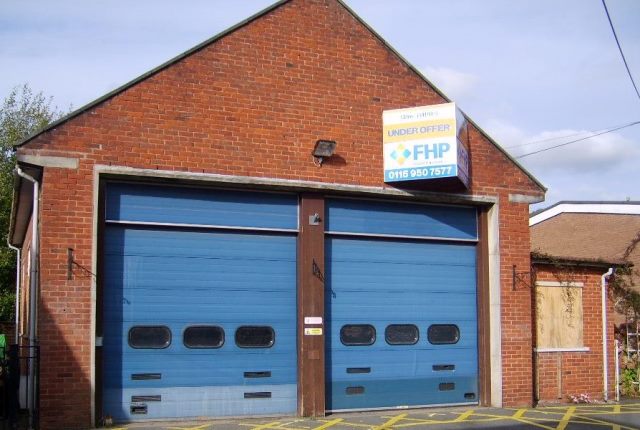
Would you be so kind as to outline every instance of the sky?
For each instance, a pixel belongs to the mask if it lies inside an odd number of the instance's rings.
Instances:
[[[548,188],[546,201],[531,208],[538,209],[562,200],[640,200],[640,124],[523,158],[516,157],[640,120],[640,101],[628,76],[600,0],[344,0],[360,16],[506,150]],[[0,0],[0,98],[4,98],[13,87],[27,83],[33,90],[45,93],[60,109],[76,109],[114,89],[274,3],[270,0],[192,0],[180,2],[173,0],[56,0]],[[605,0],[635,82],[640,87],[640,0]]]

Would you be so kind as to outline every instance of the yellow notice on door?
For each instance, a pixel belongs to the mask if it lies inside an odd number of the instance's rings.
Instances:
[[[304,331],[304,335],[315,336],[322,335],[323,333],[323,329],[321,328],[317,328],[313,327],[315,328],[305,328]]]

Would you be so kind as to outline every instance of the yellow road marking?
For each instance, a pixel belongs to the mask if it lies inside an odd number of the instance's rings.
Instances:
[[[505,421],[513,420],[520,421],[525,421],[529,420],[538,421],[557,421],[557,418],[533,417],[523,417],[523,414],[517,415],[498,415],[490,414],[476,413],[473,417],[488,417],[490,421],[504,420]],[[467,422],[481,421],[482,420],[477,420],[467,420]],[[534,410],[529,412],[535,412]]]
[[[381,420],[387,419],[385,423],[375,426],[368,424],[347,421],[351,418],[342,418],[314,420],[296,419],[288,421],[283,420],[264,423],[236,423],[241,426],[249,427],[253,430],[326,430],[338,425],[346,427],[376,430],[387,430],[393,428],[418,427],[424,425],[462,423],[480,423],[498,421],[515,421],[547,430],[566,430],[569,425],[591,424],[618,430],[633,430],[633,427],[615,424],[591,417],[593,415],[607,415],[636,414],[640,413],[640,403],[621,405],[599,405],[557,406],[528,409],[506,408],[502,411],[510,411],[512,415],[500,415],[483,413],[482,409],[456,412],[421,414],[420,418],[412,416],[408,413],[392,416],[380,416]],[[205,430],[214,426],[213,421],[191,427],[164,427],[168,430]],[[111,430],[135,430],[135,426],[123,426]],[[551,426],[542,424],[551,422]]]
[[[431,418],[437,416],[447,416],[447,414],[439,413],[428,413],[429,418],[415,418],[408,416],[404,417],[403,421],[407,421],[406,423],[394,425],[394,428],[413,427],[423,425],[437,424],[450,423],[454,420],[441,420]]]
[[[452,420],[446,420],[442,421],[438,420],[420,419],[411,419],[409,423],[397,424],[392,427],[398,429],[398,428],[413,427],[427,425],[443,424],[452,423]],[[407,420],[407,418],[404,419]]]
[[[505,421],[510,419],[522,423],[531,425],[537,427],[543,428],[547,430],[556,430],[551,427],[541,424],[537,423],[534,421],[529,419],[523,418],[524,414],[529,410],[527,409],[519,409],[511,416],[505,416]]]
[[[289,427],[290,425],[295,424],[296,424],[307,421],[303,418],[301,419],[295,419],[291,421],[287,422],[283,422],[280,427],[284,426],[285,427],[289,430],[297,430],[297,429],[293,427]],[[299,430],[309,430],[305,427],[303,427]]]
[[[464,412],[457,417],[453,419],[447,420],[425,419],[424,418],[420,419],[418,418],[406,417],[407,414],[402,418],[407,421],[412,421],[409,423],[395,425],[394,428],[414,427],[422,425],[443,424],[447,424],[461,422],[468,420],[465,422],[472,422],[467,418],[474,413],[474,410],[469,410]],[[430,416],[435,415],[447,415],[445,414],[430,414]],[[493,421],[494,419],[489,420]]]
[[[591,423],[601,424],[607,426],[615,426],[612,423],[604,421],[589,417],[582,416],[581,414],[575,414],[574,417],[578,417],[588,421]],[[624,429],[627,430],[637,430],[637,428],[633,427],[629,427],[615,424],[616,428],[620,430]]]
[[[197,426],[191,427],[168,427],[167,430],[203,430],[208,427],[212,425],[214,423],[204,423],[206,424],[201,424]]]
[[[370,430],[372,429],[372,426],[370,424],[366,424],[354,423],[346,421],[341,422],[341,425],[352,427],[357,427],[366,428]]]
[[[549,415],[564,415],[564,411],[563,410],[553,411],[549,411],[534,409],[532,409],[532,411],[540,414]]]
[[[518,409],[512,416],[512,418],[520,418],[526,413],[527,409]]]
[[[449,423],[452,421],[447,421],[427,420],[413,420],[413,422],[401,424],[397,424],[392,427],[396,429],[408,427],[412,427],[428,425],[441,424]]]
[[[281,423],[278,421],[274,422],[272,422],[264,424],[258,426],[252,427],[252,430],[261,430],[266,429],[277,428]]]
[[[323,430],[327,428],[331,427],[343,421],[343,419],[341,418],[337,418],[339,419],[336,419],[326,422],[322,425],[317,427],[314,427],[313,430]]]
[[[407,416],[406,412],[405,414],[401,414],[397,416],[393,417],[386,422],[380,426],[373,427],[372,429],[375,430],[380,430],[384,429],[391,428],[394,424],[403,419]]]
[[[474,413],[474,410],[469,410],[467,411],[466,411],[460,415],[455,419],[451,422],[460,422],[465,420]]]
[[[576,409],[576,407],[572,406],[573,407],[569,407],[561,419],[556,428],[558,430],[564,430],[567,426],[570,420]]]
[[[475,423],[490,422],[506,420],[504,416],[494,416],[496,417],[480,418],[468,419],[464,422],[469,423]]]

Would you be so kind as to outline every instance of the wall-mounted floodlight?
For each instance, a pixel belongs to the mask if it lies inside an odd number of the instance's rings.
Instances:
[[[318,140],[315,145],[312,154],[314,158],[314,163],[319,166],[321,166],[325,158],[329,158],[334,154],[336,145],[336,141],[322,140]]]

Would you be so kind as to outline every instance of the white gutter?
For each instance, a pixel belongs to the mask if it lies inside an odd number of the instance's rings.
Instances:
[[[613,268],[609,268],[609,270],[601,276],[602,313],[602,337],[603,359],[603,393],[604,401],[608,401],[608,361],[607,338],[607,315],[606,311],[607,307],[606,298],[606,289],[607,279],[612,275],[614,270]]]
[[[20,308],[21,278],[20,274],[21,260],[21,249],[10,244],[9,237],[7,237],[7,244],[9,248],[17,252],[16,273],[16,291],[15,314],[15,344],[17,345],[19,342],[19,332],[20,324],[19,326]]]
[[[29,428],[34,428],[34,413],[36,409],[36,398],[35,394],[36,380],[36,351],[37,315],[39,298],[38,283],[38,265],[39,255],[38,236],[39,214],[39,182],[21,170],[19,166],[16,166],[15,171],[21,177],[33,183],[32,225],[31,258],[30,262],[29,309],[29,331],[28,335],[29,341],[29,377],[30,383],[28,406],[31,412],[29,415]]]

